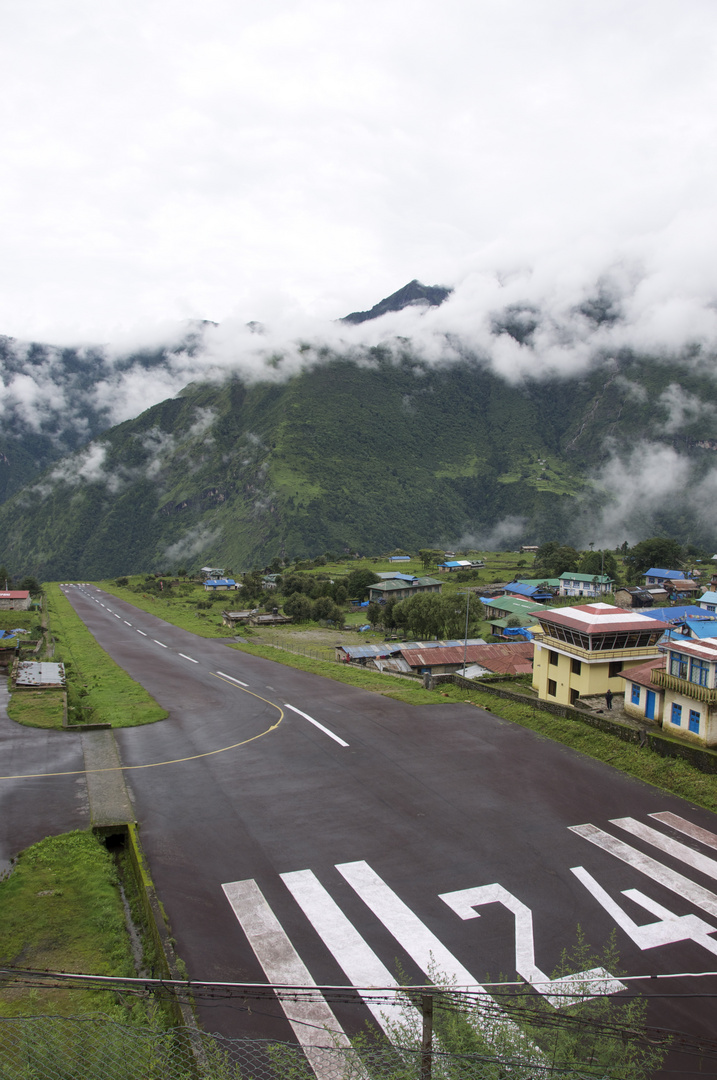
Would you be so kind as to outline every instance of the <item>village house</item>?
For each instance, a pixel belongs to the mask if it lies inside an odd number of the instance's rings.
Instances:
[[[236,583],[233,579],[223,578],[207,578],[204,583],[204,589],[208,592],[213,592],[234,590],[243,587]]]
[[[31,606],[31,600],[29,591],[25,590],[0,591],[0,610],[29,610]]]
[[[644,575],[646,586],[670,584],[673,581],[679,581],[684,580],[684,575],[683,571],[658,568],[650,568]]]
[[[654,723],[660,723],[664,731],[672,736],[706,747],[717,747],[717,637],[700,640],[674,635],[660,647],[665,656],[652,663],[625,673],[626,686],[624,707],[628,715]]]
[[[623,587],[615,591],[615,600],[617,605],[624,608],[638,608],[651,607],[655,601],[651,592],[644,588],[638,587]],[[667,598],[666,592],[663,598]]]
[[[610,593],[614,585],[613,579],[606,575],[593,575],[574,572],[566,572],[560,576],[559,595],[564,597],[573,596],[589,597],[593,598]]]
[[[411,581],[396,579],[384,581],[369,586],[369,602],[385,602],[389,599],[402,600],[426,592],[440,592],[443,584],[432,577],[415,577]]]
[[[668,625],[641,613],[598,602],[559,609],[538,610],[535,614],[541,629],[534,642],[535,655],[533,685],[541,699],[574,706],[578,698],[605,694],[608,689],[614,693],[623,691],[621,673],[659,656],[657,645]]]
[[[711,591],[706,591],[697,601],[697,606],[705,611],[714,613],[717,612],[717,592]]]
[[[484,618],[489,621],[507,618],[513,615],[529,617],[535,611],[537,606],[536,602],[519,596],[502,595],[498,597],[482,597],[481,601],[484,608]]]
[[[507,595],[518,596],[536,603],[542,603],[550,601],[554,599],[559,587],[559,579],[554,579],[557,583],[555,587],[550,586],[547,582],[533,581],[524,580],[518,581],[512,581],[505,586],[505,591]]]

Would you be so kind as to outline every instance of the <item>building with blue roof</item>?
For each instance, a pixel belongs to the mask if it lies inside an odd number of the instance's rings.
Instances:
[[[698,601],[698,606],[708,612],[717,612],[717,592],[711,591],[706,591]]]
[[[685,575],[682,571],[657,568],[650,568],[644,575],[647,585],[658,585],[666,581],[680,581],[685,579]]]
[[[665,607],[660,608],[642,609],[641,613],[650,618],[654,618],[664,622],[675,624],[687,618],[698,618],[705,615],[704,610],[695,605],[689,605],[685,606]]]
[[[555,593],[550,589],[525,582],[511,582],[504,587],[507,594],[523,597],[536,602],[544,602],[554,599]]]

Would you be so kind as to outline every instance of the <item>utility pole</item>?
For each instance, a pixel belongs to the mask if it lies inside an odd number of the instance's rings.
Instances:
[[[431,1080],[432,1072],[432,1045],[433,1023],[433,996],[428,994],[422,994],[421,999],[422,1023],[421,1059],[420,1080]]]

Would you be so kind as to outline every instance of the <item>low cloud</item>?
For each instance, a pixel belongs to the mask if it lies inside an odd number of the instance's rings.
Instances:
[[[173,563],[191,559],[202,552],[211,551],[212,546],[221,538],[221,529],[212,529],[205,525],[199,524],[188,530],[178,541],[165,548],[164,557]],[[207,555],[208,560],[212,557]]]
[[[456,550],[474,550],[478,551],[491,550],[501,550],[521,539],[525,533],[527,522],[525,517],[517,515],[508,515],[485,531],[464,533],[456,543]]]

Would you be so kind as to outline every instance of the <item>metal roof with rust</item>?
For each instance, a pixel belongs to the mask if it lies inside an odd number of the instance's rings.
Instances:
[[[425,650],[403,650],[403,657],[411,667],[432,666],[457,664],[462,665],[464,661],[479,664],[492,672],[504,674],[532,673],[532,664],[534,649],[532,642],[517,642],[504,644],[499,643],[464,647],[463,646]]]

